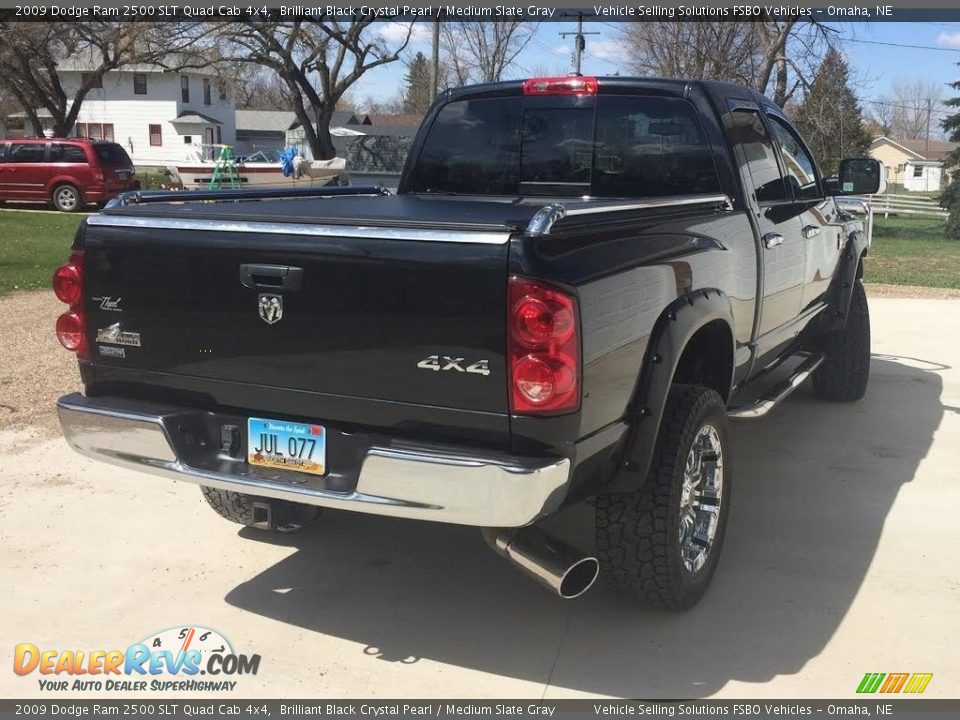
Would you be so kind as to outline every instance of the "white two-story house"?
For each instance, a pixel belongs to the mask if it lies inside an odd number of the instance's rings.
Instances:
[[[87,94],[83,102],[72,135],[114,140],[125,148],[137,166],[165,166],[190,160],[199,145],[235,144],[235,98],[212,70],[198,69],[172,71],[156,65],[136,65],[105,73],[100,84]],[[82,59],[63,61],[58,68],[58,74],[68,96],[73,95],[90,67]]]

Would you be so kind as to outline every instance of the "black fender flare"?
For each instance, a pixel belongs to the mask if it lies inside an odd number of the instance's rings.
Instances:
[[[666,308],[655,323],[627,414],[629,432],[614,476],[601,493],[628,492],[637,490],[645,480],[648,474],[668,394],[680,360],[691,338],[706,325],[717,320],[725,321],[731,332],[731,344],[730,351],[731,369],[730,386],[733,382],[735,344],[733,333],[732,307],[728,296],[718,288],[697,290],[680,297]]]
[[[832,291],[833,302],[832,303],[833,313],[827,325],[827,330],[840,330],[845,327],[853,294],[853,288],[858,278],[862,276],[862,259],[868,248],[866,236],[861,229],[851,232],[844,248],[839,269],[834,279],[834,287]]]

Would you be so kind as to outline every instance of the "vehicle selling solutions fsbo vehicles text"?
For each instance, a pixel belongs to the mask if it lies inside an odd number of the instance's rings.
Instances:
[[[719,17],[739,18],[758,17],[762,15],[779,16],[812,16],[812,9],[808,7],[777,5],[739,5],[728,7],[688,6],[667,7],[656,5],[640,5],[636,6],[620,5],[593,5],[593,11],[599,17],[626,18],[641,18],[660,17],[672,19],[676,17]]]

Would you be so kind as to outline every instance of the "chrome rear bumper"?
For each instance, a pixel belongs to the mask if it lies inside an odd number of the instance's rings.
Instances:
[[[485,527],[521,527],[557,510],[566,495],[571,463],[567,458],[529,458],[498,455],[480,456],[473,450],[460,452],[446,448],[371,446],[364,455],[355,490],[347,492],[331,491],[279,479],[270,479],[240,470],[242,462],[220,463],[229,472],[189,464],[178,452],[177,434],[181,418],[204,414],[197,411],[114,397],[89,398],[73,393],[58,400],[58,414],[66,440],[79,453],[106,462],[175,479],[263,497],[379,515]]]

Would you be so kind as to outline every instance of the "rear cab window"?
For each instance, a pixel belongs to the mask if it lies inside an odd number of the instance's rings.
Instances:
[[[602,94],[596,97],[519,97],[464,99],[447,104],[437,115],[425,139],[411,177],[409,192],[531,196],[631,198],[702,194],[721,190],[711,147],[707,140],[696,109],[685,99],[656,96]]]

